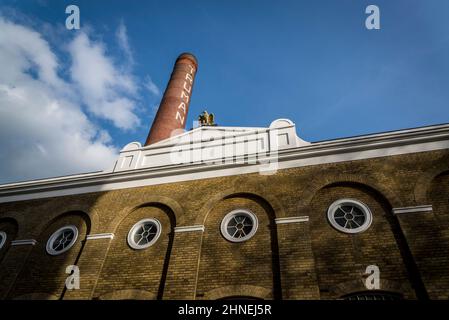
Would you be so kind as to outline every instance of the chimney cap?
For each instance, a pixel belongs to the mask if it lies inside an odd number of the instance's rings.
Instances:
[[[185,52],[181,54],[177,57],[176,64],[179,60],[186,59],[190,61],[194,64],[196,70],[197,68],[198,70],[198,63],[196,57],[192,54],[188,52]]]

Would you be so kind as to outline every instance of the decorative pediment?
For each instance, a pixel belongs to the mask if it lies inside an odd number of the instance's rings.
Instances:
[[[114,171],[121,171],[155,167],[159,167],[197,163],[213,164],[218,163],[231,163],[237,161],[253,161],[254,163],[280,150],[305,146],[311,144],[297,137],[294,123],[287,119],[279,119],[272,122],[268,128],[256,127],[236,127],[202,126],[183,133],[144,147],[138,142],[129,143],[121,151],[117,162]]]

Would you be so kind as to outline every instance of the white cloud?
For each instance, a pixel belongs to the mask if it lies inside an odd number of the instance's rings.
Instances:
[[[124,52],[129,65],[132,66],[134,63],[133,55],[131,47],[128,40],[127,31],[126,25],[124,24],[123,20],[121,20],[118,28],[116,33],[117,41],[120,47],[123,51]]]
[[[156,96],[160,96],[160,90],[156,84],[152,81],[151,77],[147,75],[143,84],[144,88],[145,88],[154,95]]]
[[[0,182],[14,181],[106,169],[113,165],[117,157],[118,149],[112,145],[110,134],[90,118],[94,115],[98,118],[110,120],[116,126],[122,129],[129,129],[140,123],[134,111],[138,89],[131,74],[120,71],[120,65],[116,65],[108,55],[102,43],[92,41],[86,33],[81,33],[69,44],[72,60],[70,67],[63,65],[49,44],[41,34],[26,27],[10,21],[0,16],[0,149]],[[70,70],[70,79],[64,79],[58,74],[64,70]],[[91,113],[86,114],[81,106],[81,100]]]
[[[72,58],[71,75],[72,79],[79,89],[84,103],[88,106],[89,111],[98,117],[112,121],[114,125],[122,129],[131,129],[141,124],[134,112],[136,107],[136,99],[138,88],[131,75],[120,70],[106,54],[105,49],[102,43],[91,41],[85,33],[80,33],[68,46]]]

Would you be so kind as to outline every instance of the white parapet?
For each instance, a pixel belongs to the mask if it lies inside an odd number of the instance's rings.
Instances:
[[[287,119],[279,119],[272,122],[268,128],[235,127],[202,126],[143,148],[139,142],[128,143],[121,151],[114,170],[116,172],[146,168],[155,168],[176,165],[199,164],[233,164],[240,163],[257,164],[281,150],[309,145],[309,143],[299,138],[296,134],[295,124]]]

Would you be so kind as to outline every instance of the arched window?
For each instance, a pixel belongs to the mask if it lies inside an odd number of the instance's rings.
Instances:
[[[78,237],[78,230],[76,226],[72,225],[68,225],[61,228],[54,232],[48,240],[46,247],[47,252],[51,255],[58,255],[65,252],[71,248],[75,243]]]
[[[238,209],[239,210],[234,210],[227,214],[223,219],[221,225],[221,232],[224,237],[228,240],[232,242],[240,242],[245,241],[251,238],[256,233],[258,226],[258,220],[255,214],[248,210]]]
[[[353,199],[340,199],[331,204],[328,210],[327,216],[330,223],[334,228],[342,232],[352,234],[362,232],[368,229],[371,224],[372,220],[372,214],[368,206],[361,202]]]
[[[161,234],[161,223],[157,219],[151,218],[141,220],[134,225],[131,229],[128,234],[128,243],[131,248],[136,249],[144,249],[149,247],[155,243]]]
[[[4,231],[0,231],[0,249],[5,245],[7,237],[7,235]]]

